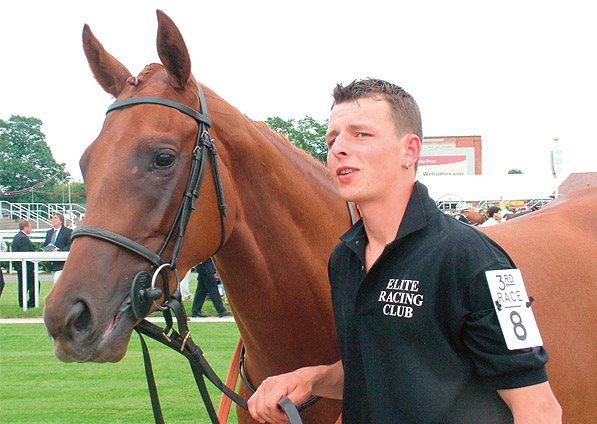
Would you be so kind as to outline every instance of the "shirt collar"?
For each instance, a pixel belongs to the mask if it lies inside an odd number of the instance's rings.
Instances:
[[[425,227],[431,216],[437,213],[441,213],[437,208],[434,201],[429,197],[427,187],[416,180],[415,184],[396,237],[390,244],[395,244],[401,239]],[[354,224],[340,239],[349,246],[360,245],[363,250],[366,244],[367,238],[362,218]]]

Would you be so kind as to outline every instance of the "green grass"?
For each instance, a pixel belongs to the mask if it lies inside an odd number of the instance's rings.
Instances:
[[[30,308],[24,312],[18,304],[18,284],[14,281],[6,281],[5,287],[0,298],[0,318],[27,318],[42,317],[45,296],[49,293],[53,285],[53,281],[40,281],[40,308]],[[206,300],[201,311],[211,316],[218,316],[212,301]],[[194,295],[197,284],[197,280],[189,280],[189,290]],[[185,301],[184,304],[188,317],[191,313],[192,301]],[[45,275],[44,279],[50,278]],[[161,314],[157,313],[154,315],[158,316]],[[229,308],[226,304],[228,310]]]
[[[4,424],[21,423],[112,423],[150,423],[154,422],[144,371],[140,342],[135,332],[132,336],[128,352],[122,361],[112,364],[79,363],[65,364],[55,358],[44,324],[0,324],[0,422]],[[210,423],[209,419],[198,392],[187,361],[184,357],[152,340],[147,340],[150,351],[164,418],[167,423]],[[195,341],[204,351],[206,357],[219,376],[224,381],[239,334],[235,324],[229,322],[207,323],[192,322],[189,326]],[[216,409],[220,398],[218,390],[208,383]],[[237,423],[234,405],[228,422]]]

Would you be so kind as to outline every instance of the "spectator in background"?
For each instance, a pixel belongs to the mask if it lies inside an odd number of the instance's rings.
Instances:
[[[5,284],[1,267],[0,268],[0,296],[1,296]],[[7,250],[7,246],[2,237],[1,235],[0,238],[0,252],[6,252]]]
[[[186,274],[184,278],[180,281],[179,288],[181,295],[182,300],[185,301],[193,300],[193,295],[190,293],[189,288],[189,282],[190,276],[192,269],[190,269]]]
[[[218,289],[218,285],[214,276],[216,269],[210,257],[207,260],[197,266],[196,270],[198,274],[197,281],[197,287],[192,307],[191,316],[194,317],[207,317],[208,315],[202,313],[202,307],[208,293],[220,318],[231,315],[230,311],[226,310],[222,302],[221,296]]]
[[[53,228],[47,231],[45,242],[43,246],[45,247],[51,244],[56,247],[51,251],[70,251],[72,229],[68,228],[64,226],[64,215],[60,213],[54,213],[51,220]],[[64,265],[64,261],[53,261],[49,263],[49,268],[53,275],[54,283],[56,283],[62,271]]]
[[[30,222],[26,220],[19,221],[19,227],[20,231],[14,236],[11,248],[12,252],[32,252],[36,250],[29,237],[32,228]],[[27,262],[26,271],[28,299],[27,304],[29,308],[33,308],[35,305],[34,298],[34,264],[31,262]],[[14,262],[14,267],[17,272],[18,282],[18,290],[19,306],[23,308],[23,276],[22,261]]]
[[[491,226],[500,223],[502,218],[500,209],[496,206],[492,206],[490,207],[489,207],[486,213],[487,217],[487,220],[480,226]]]

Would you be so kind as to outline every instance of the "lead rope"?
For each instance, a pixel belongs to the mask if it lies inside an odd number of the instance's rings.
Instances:
[[[245,385],[253,394],[256,390],[249,381],[249,377],[246,370],[245,363],[245,348],[244,343],[241,346],[239,357],[238,373],[242,381]],[[303,403],[294,407],[299,412],[300,412],[317,402],[322,398],[319,396],[313,395],[307,400]]]
[[[142,334],[162,343],[186,357],[189,361],[197,386],[208,413],[213,424],[220,424],[218,417],[204,380],[204,376],[222,392],[243,409],[248,409],[247,400],[239,395],[223,383],[203,355],[203,351],[193,341],[188,327],[186,313],[180,301],[180,293],[177,289],[164,305],[169,309],[164,311],[167,327],[164,329],[146,320],[141,321],[135,328],[141,339],[146,374],[154,416],[156,424],[164,424],[162,412],[148,349],[144,340]],[[286,396],[280,400],[279,405],[289,418],[290,424],[302,424],[298,409]],[[179,333],[172,329],[172,317],[169,310],[174,312],[178,323]]]
[[[164,421],[162,413],[154,377],[151,362],[147,345],[140,332],[136,330],[140,338],[142,349],[144,361],[144,365],[152,406],[155,422],[157,424],[164,424]]]

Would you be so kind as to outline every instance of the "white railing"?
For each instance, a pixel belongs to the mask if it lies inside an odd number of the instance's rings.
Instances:
[[[44,242],[45,240],[48,229],[33,229],[29,235],[29,237],[32,242]],[[6,243],[11,244],[14,237],[19,231],[18,226],[16,229],[8,230],[0,230],[0,235]]]
[[[29,220],[35,228],[40,228],[40,226],[51,226],[51,218],[54,213],[60,213],[64,215],[65,219],[65,226],[71,223],[82,219],[86,212],[86,208],[80,204],[72,203],[13,203],[6,201],[0,201],[0,217],[7,217],[18,220],[23,219]]]
[[[39,286],[38,263],[44,261],[65,261],[70,253],[68,252],[0,252],[0,261],[22,261],[22,289],[23,311],[27,311],[27,281],[26,262],[29,261],[34,263],[34,290],[35,308],[39,308]]]

